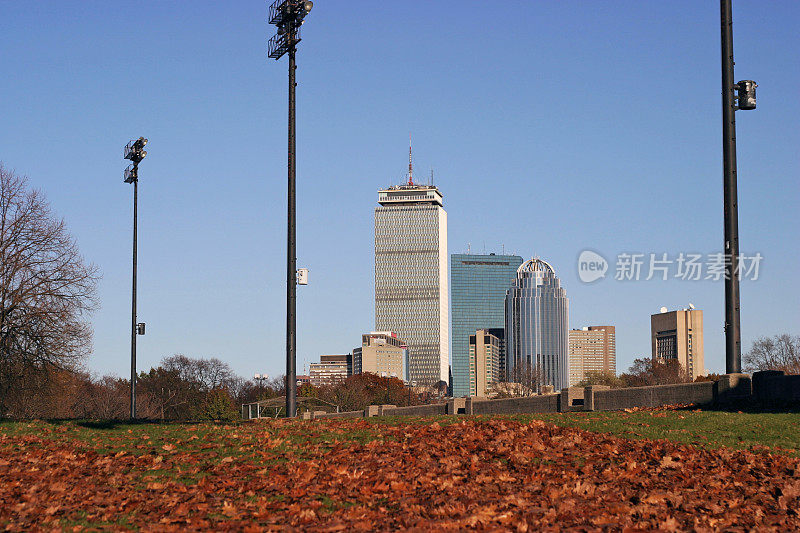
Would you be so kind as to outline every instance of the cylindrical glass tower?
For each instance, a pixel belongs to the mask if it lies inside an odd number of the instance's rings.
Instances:
[[[569,387],[568,356],[568,334],[569,330],[568,311],[569,301],[551,265],[540,259],[531,259],[522,264],[517,271],[517,275],[506,295],[506,368],[508,381],[518,382],[540,391],[542,385],[552,384],[556,390]]]

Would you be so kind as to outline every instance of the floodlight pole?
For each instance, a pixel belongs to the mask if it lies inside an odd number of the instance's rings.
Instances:
[[[126,145],[124,152],[124,158],[129,160],[133,163],[125,172],[125,183],[132,183],[134,188],[133,197],[133,239],[132,262],[132,295],[131,328],[131,371],[130,394],[130,420],[136,419],[136,334],[144,334],[144,324],[141,324],[141,331],[137,322],[137,239],[138,207],[138,165],[148,153],[143,149],[148,140],[141,136],[138,140],[132,141]]]
[[[296,284],[297,280],[296,257],[296,135],[295,113],[296,63],[295,58],[296,52],[295,29],[289,31],[289,68],[288,153],[288,210],[287,233],[287,306],[286,359],[286,409],[287,417],[292,418],[296,416],[296,396],[297,392],[296,379]]]
[[[732,34],[732,11],[731,0],[720,0],[721,16],[722,92],[724,176],[723,183],[724,209],[724,254],[726,254],[725,269],[725,320],[726,356],[726,373],[741,373],[741,356],[739,270],[738,266],[739,258],[738,209],[736,146],[735,117],[733,41]]]
[[[288,122],[288,174],[287,245],[287,303],[286,326],[286,416],[291,418],[296,416],[296,396],[297,392],[296,371],[296,287],[297,283],[296,252],[296,133],[295,115],[296,63],[295,58],[297,44],[300,40],[299,31],[305,17],[313,7],[313,2],[309,0],[274,0],[269,9],[269,23],[278,26],[278,33],[269,40],[268,57],[278,60],[288,52],[289,56],[289,99]]]
[[[138,189],[138,162],[134,161],[133,166],[133,185],[134,189],[133,198],[133,240],[132,263],[132,308],[131,341],[131,377],[130,400],[130,420],[136,419],[136,350],[137,324],[137,231]]]

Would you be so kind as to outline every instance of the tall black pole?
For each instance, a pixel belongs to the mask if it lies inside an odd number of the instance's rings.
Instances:
[[[131,346],[131,377],[130,400],[130,417],[132,420],[136,418],[136,347],[137,325],[137,215],[138,193],[138,163],[134,162],[133,167],[133,184],[134,188],[133,201],[133,241],[132,264],[132,301]]]
[[[732,35],[732,11],[731,0],[721,0],[722,99],[724,174],[723,186],[724,202],[724,252],[729,259],[726,263],[725,292],[726,373],[741,373],[740,301],[738,260],[739,256],[737,178],[735,120],[733,40]]]
[[[286,350],[286,417],[292,417],[296,415],[296,266],[296,243],[295,182],[296,176],[295,167],[296,163],[295,114],[295,78],[296,30],[292,25],[289,36],[289,101],[288,124],[288,197],[287,250],[287,317]]]

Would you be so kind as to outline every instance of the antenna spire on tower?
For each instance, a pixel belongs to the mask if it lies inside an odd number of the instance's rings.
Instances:
[[[408,179],[408,186],[414,186],[413,179],[412,155],[411,134],[409,134],[409,156]]]

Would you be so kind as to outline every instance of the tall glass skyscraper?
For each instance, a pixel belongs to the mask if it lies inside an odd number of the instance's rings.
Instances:
[[[380,206],[375,208],[375,330],[396,332],[408,344],[408,380],[419,385],[434,385],[440,381],[448,381],[449,366],[449,319],[447,261],[447,215],[443,207],[442,195],[435,186],[414,185],[409,172],[408,184],[380,190],[378,200]]]
[[[452,354],[452,381],[453,396],[457,397],[470,395],[469,354],[469,336],[474,336],[479,329],[503,328],[505,324],[505,295],[516,275],[517,269],[522,263],[522,257],[514,255],[484,255],[452,254],[451,258]]]
[[[541,375],[543,382],[536,385],[551,384],[556,389],[569,387],[568,357],[568,315],[569,301],[551,265],[540,259],[531,259],[522,264],[517,271],[517,276],[506,296],[506,366],[509,379],[522,373],[528,374],[532,371]]]

